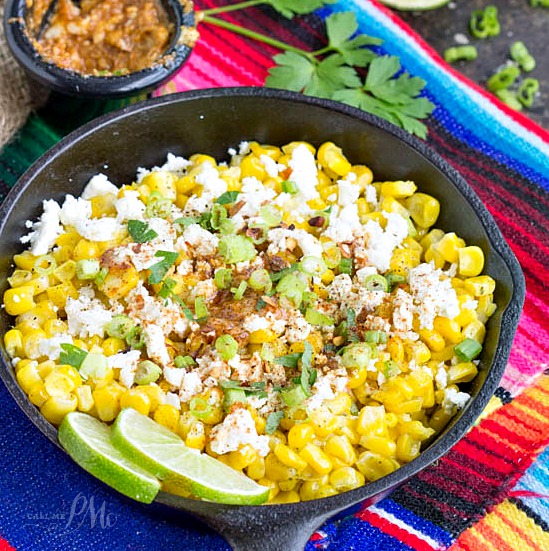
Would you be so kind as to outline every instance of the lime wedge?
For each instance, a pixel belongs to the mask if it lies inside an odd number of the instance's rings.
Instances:
[[[380,0],[380,2],[390,7],[403,11],[410,11],[417,10],[417,11],[434,9],[442,6],[448,4],[450,0]]]
[[[186,496],[190,495],[203,499],[227,504],[248,505],[260,505],[268,499],[269,489],[258,484],[249,478],[212,457],[186,446],[181,438],[148,417],[131,408],[121,410],[113,426],[111,437],[112,443],[128,458],[162,480],[165,488],[171,492]]]
[[[72,458],[84,469],[124,495],[144,503],[151,503],[160,489],[160,482],[146,471],[130,461],[116,448],[112,444],[110,438],[111,428],[90,415],[79,412],[71,412],[65,416],[59,428],[58,437],[60,442]]]

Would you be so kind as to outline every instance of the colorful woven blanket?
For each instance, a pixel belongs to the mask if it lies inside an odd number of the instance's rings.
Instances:
[[[437,551],[540,551],[549,549],[549,448],[549,375],[544,375],[549,351],[549,240],[549,134],[522,115],[513,112],[453,70],[393,13],[368,0],[349,0],[337,2],[311,16],[288,21],[267,8],[254,8],[226,15],[227,19],[267,34],[274,34],[300,47],[319,48],[322,44],[322,20],[334,11],[354,10],[362,32],[381,38],[383,51],[399,56],[406,71],[427,80],[426,92],[437,107],[428,122],[428,143],[467,179],[491,212],[522,265],[527,283],[526,302],[507,369],[499,389],[476,426],[443,458],[375,505],[327,523],[312,536],[306,550]],[[78,551],[184,549],[203,551],[229,549],[227,543],[218,535],[190,517],[171,518],[166,511],[129,502],[90,476],[49,443],[26,418],[1,384],[0,401],[3,419],[0,428],[0,551],[15,549],[33,551]],[[276,49],[203,24],[200,40],[187,64],[159,93],[218,86],[262,85]],[[33,116],[0,155],[0,192],[3,196],[31,162],[71,129],[102,112],[120,106],[119,101],[94,105],[52,97],[47,107]],[[196,1],[197,8],[208,8],[226,2]]]

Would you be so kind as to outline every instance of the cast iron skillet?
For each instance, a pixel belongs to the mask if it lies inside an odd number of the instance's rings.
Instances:
[[[161,492],[156,501],[169,507],[192,513],[223,534],[235,549],[253,551],[298,550],[303,548],[311,533],[328,518],[361,502],[373,503],[448,451],[472,425],[497,387],[508,357],[524,299],[524,281],[520,267],[489,213],[461,176],[423,143],[383,120],[344,105],[287,92],[258,88],[229,88],[195,91],[146,101],[93,121],[74,132],[48,152],[29,169],[10,193],[0,210],[0,291],[4,290],[12,256],[22,250],[18,237],[27,233],[24,224],[27,219],[35,219],[41,211],[41,201],[46,198],[62,199],[66,193],[79,194],[90,177],[100,171],[119,184],[131,182],[139,166],[149,167],[163,163],[168,152],[185,155],[200,152],[224,159],[229,147],[237,147],[242,140],[256,140],[263,143],[280,144],[295,140],[306,140],[317,145],[329,139],[341,146],[352,162],[370,165],[377,180],[413,179],[423,191],[438,197],[442,208],[438,227],[456,232],[470,244],[480,245],[486,256],[486,272],[497,280],[496,301],[499,308],[489,322],[478,376],[468,390],[474,397],[442,433],[415,460],[382,479],[346,493],[313,501],[283,505],[238,507],[186,499]],[[11,394],[30,419],[54,444],[58,445],[55,429],[44,420],[16,383],[4,350],[0,373]],[[1,311],[0,328],[3,333],[10,327],[11,320]]]
[[[180,0],[161,0],[170,20],[174,25],[174,29],[167,52],[159,62],[148,68],[125,75],[104,77],[84,76],[72,71],[63,69],[54,64],[45,62],[37,53],[27,35],[25,16],[28,9],[26,0],[6,0],[4,16],[4,29],[8,45],[16,60],[33,79],[50,89],[63,94],[80,97],[117,98],[132,96],[150,91],[168,80],[181,66],[191,53],[191,48],[183,42],[183,28],[195,26],[194,14],[192,10],[186,12]]]

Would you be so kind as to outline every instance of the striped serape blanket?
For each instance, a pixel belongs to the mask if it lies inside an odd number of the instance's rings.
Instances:
[[[518,113],[512,111],[444,63],[439,56],[393,13],[370,0],[340,0],[314,14],[288,21],[268,7],[254,7],[226,15],[226,19],[258,31],[273,34],[299,47],[320,48],[324,36],[323,20],[334,11],[355,11],[361,32],[383,39],[382,51],[399,57],[405,70],[427,81],[426,93],[436,106],[428,122],[428,144],[461,172],[488,207],[522,265],[527,283],[526,302],[507,369],[495,396],[474,428],[445,456],[377,504],[324,524],[311,538],[305,549],[339,551],[361,550],[376,551],[541,551],[549,548],[549,402],[549,375],[545,375],[549,348],[549,222],[549,133]],[[220,536],[190,517],[176,519],[124,499],[91,477],[46,441],[18,408],[2,385],[0,399],[4,419],[0,426],[0,551],[15,549],[32,551],[175,550],[221,550],[230,548]],[[279,53],[274,48],[208,25],[200,25],[201,37],[185,67],[156,94],[209,87],[263,85],[274,54]],[[121,105],[113,101],[83,114],[77,103],[56,108],[64,116],[54,120],[55,107],[32,115],[23,129],[0,153],[0,192],[3,196],[30,162],[74,127],[101,112]],[[196,1],[197,9],[210,8],[228,2]]]

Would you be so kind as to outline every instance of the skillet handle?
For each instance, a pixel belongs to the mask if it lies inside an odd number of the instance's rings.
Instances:
[[[322,522],[318,517],[309,520],[299,519],[292,521],[288,521],[281,525],[277,523],[268,525],[262,524],[257,531],[251,525],[247,530],[242,526],[226,526],[217,528],[229,543],[234,551],[303,551],[306,544],[314,532]]]

